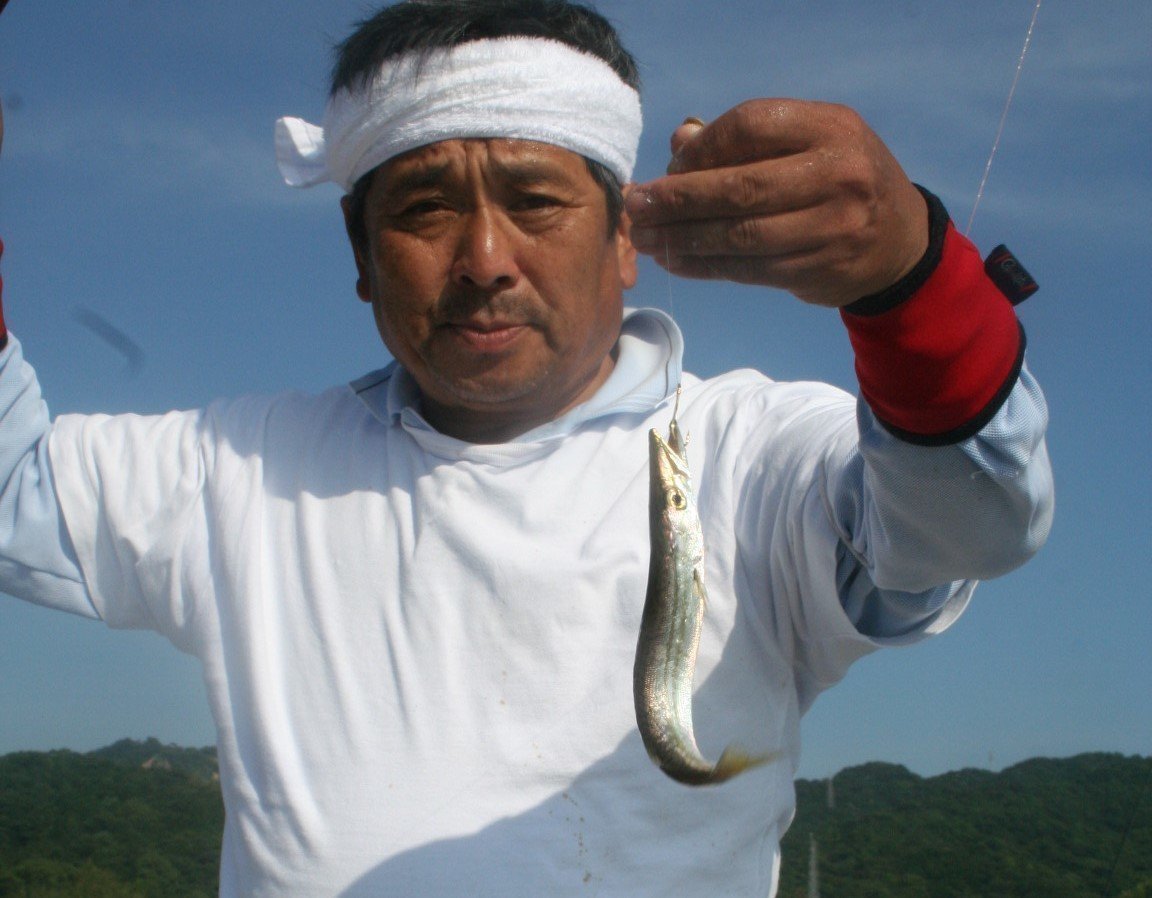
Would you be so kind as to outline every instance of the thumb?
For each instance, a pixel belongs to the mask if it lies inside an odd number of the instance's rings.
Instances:
[[[681,170],[680,157],[684,149],[706,126],[702,120],[691,115],[673,132],[670,142],[672,157],[667,169],[667,174],[675,174]]]

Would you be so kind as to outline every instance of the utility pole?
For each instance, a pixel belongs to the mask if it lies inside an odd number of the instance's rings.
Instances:
[[[810,850],[809,867],[808,898],[820,898],[819,880],[818,871],[818,858],[817,845],[814,834],[810,834]]]

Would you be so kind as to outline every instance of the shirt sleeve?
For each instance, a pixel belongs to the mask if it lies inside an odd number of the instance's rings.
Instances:
[[[837,558],[837,583],[843,607],[861,633],[886,641],[903,641],[942,625],[977,580],[1001,575],[1028,560],[1045,540],[1051,523],[1053,485],[1044,439],[1048,416],[1043,394],[1024,363],[1025,339],[1009,298],[989,275],[974,245],[957,232],[939,199],[923,190],[929,211],[930,245],[921,262],[899,284],[841,310],[855,353],[862,394],[857,413],[861,446],[833,490],[832,518],[843,531]]]
[[[1042,392],[1025,365],[1002,407],[978,433],[956,444],[934,447],[905,442],[881,424],[865,401],[859,402],[860,450],[840,473],[838,487],[833,493],[831,517],[842,530],[837,557],[837,585],[845,612],[861,633],[888,644],[910,641],[944,628],[953,619],[978,580],[1002,575],[1027,561],[1043,544],[1050,528],[1053,504],[1052,474],[1043,437],[1048,413]]]
[[[47,453],[47,441],[51,426],[47,407],[42,398],[34,370],[24,359],[19,341],[10,334],[0,354],[0,590],[30,602],[94,618],[99,616],[85,588],[74,548],[62,521],[53,476]]]
[[[50,419],[33,369],[24,360],[19,342],[9,334],[3,314],[3,280],[0,276],[0,590],[32,602],[90,617],[97,616],[82,581],[74,548],[62,524],[46,448]],[[0,241],[0,258],[5,249]]]
[[[204,435],[206,412],[194,409],[157,415],[64,415],[57,417],[48,442],[48,452],[64,522],[71,539],[94,607],[101,618],[111,627],[156,630],[184,651],[194,651],[194,609],[189,601],[190,581],[207,570],[204,538],[205,515],[204,498],[208,464]]]

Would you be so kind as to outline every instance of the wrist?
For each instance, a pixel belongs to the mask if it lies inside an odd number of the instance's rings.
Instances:
[[[927,247],[917,263],[902,277],[887,288],[859,299],[843,307],[842,311],[853,315],[874,316],[890,310],[907,301],[923,287],[939,266],[943,252],[945,235],[951,220],[942,202],[934,195],[919,185],[914,185],[923,197],[928,206],[928,240]]]
[[[1010,302],[989,278],[976,247],[955,229],[939,199],[922,189],[929,206],[929,246],[923,257],[904,278],[889,288],[840,309],[856,354],[856,368],[863,397],[886,429],[911,442],[934,445],[957,442],[979,431],[1001,406],[1015,382],[1023,359],[1024,337]]]

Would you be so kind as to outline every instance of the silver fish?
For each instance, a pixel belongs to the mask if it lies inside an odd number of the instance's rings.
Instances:
[[[638,726],[645,748],[654,762],[671,778],[689,785],[720,783],[747,769],[774,759],[776,755],[754,756],[730,745],[714,765],[703,757],[695,740],[692,717],[692,683],[707,595],[704,579],[704,542],[686,455],[687,440],[681,433],[676,419],[680,393],[679,386],[667,440],[654,428],[649,433],[650,463],[650,500],[649,504],[651,555],[648,582],[634,668],[634,697]]]

